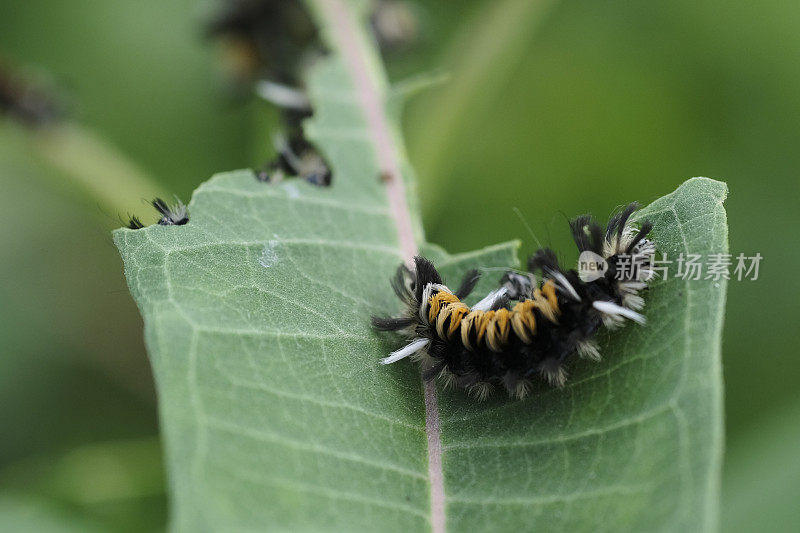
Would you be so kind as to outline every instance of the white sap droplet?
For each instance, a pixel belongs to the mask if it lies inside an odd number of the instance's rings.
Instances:
[[[270,240],[267,245],[265,245],[257,261],[264,267],[269,268],[274,265],[278,258],[278,256],[276,248],[278,247],[279,243],[277,240]]]
[[[292,183],[287,183],[284,188],[286,192],[287,197],[292,198],[298,198],[301,194],[299,189],[296,184]]]

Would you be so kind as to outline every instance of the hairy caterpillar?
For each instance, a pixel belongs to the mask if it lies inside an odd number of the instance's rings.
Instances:
[[[277,157],[266,165],[266,169],[256,173],[256,177],[259,181],[270,182],[279,182],[286,176],[297,176],[314,185],[321,186],[330,186],[332,177],[332,172],[320,153],[300,134],[288,140],[281,135],[276,135],[274,139],[275,148],[278,153]]]
[[[155,198],[151,203],[154,208],[158,211],[161,216],[160,220],[158,222],[159,225],[182,225],[187,224],[189,220],[188,215],[187,208],[181,201],[176,198],[176,202],[173,206],[168,204],[160,198]]]
[[[646,318],[638,312],[645,304],[639,293],[653,277],[652,262],[655,246],[647,237],[653,225],[647,220],[637,229],[628,221],[638,205],[633,203],[611,218],[605,231],[588,214],[570,221],[573,238],[580,252],[593,254],[607,266],[602,273],[596,275],[561,268],[552,249],[539,249],[528,261],[529,274],[509,272],[503,277],[502,285],[471,308],[462,302],[478,281],[478,271],[467,272],[458,290],[452,291],[446,286],[432,263],[423,257],[416,257],[413,270],[401,264],[391,285],[406,307],[404,315],[397,317],[372,317],[372,324],[377,330],[405,332],[410,340],[408,344],[380,361],[385,365],[409,357],[422,363],[425,380],[440,378],[447,384],[462,387],[480,399],[485,399],[495,386],[503,385],[510,395],[521,398],[528,394],[533,379],[537,374],[555,386],[563,386],[567,376],[565,364],[575,355],[599,361],[600,355],[594,336],[600,327],[613,328],[621,326],[627,318],[643,325]],[[542,284],[537,283],[534,272],[542,274]]]
[[[0,118],[7,117],[25,126],[32,128],[41,128],[54,125],[64,118],[65,111],[62,103],[51,88],[37,80],[25,75],[22,70],[14,68],[0,60]]]
[[[176,198],[176,204],[170,205],[160,198],[155,198],[151,203],[161,217],[156,224],[163,225],[185,225],[189,222],[188,211],[186,205]],[[136,230],[144,228],[144,225],[138,217],[134,215],[129,217],[129,222],[125,225],[130,229]]]

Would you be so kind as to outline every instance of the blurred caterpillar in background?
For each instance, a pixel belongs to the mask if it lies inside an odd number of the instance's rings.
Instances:
[[[33,129],[40,129],[57,124],[65,118],[65,111],[63,103],[55,89],[42,72],[33,72],[28,68],[23,69],[9,64],[0,56],[0,119],[7,117],[17,123]]]
[[[527,395],[536,376],[540,376],[554,386],[563,386],[567,376],[565,365],[575,355],[595,360],[601,359],[595,336],[600,327],[617,328],[628,319],[644,325],[645,317],[639,313],[645,302],[639,294],[653,277],[652,260],[656,246],[647,237],[653,225],[645,220],[638,229],[629,222],[638,205],[633,203],[611,218],[605,231],[588,214],[570,221],[573,238],[581,254],[603,262],[604,268],[593,271],[562,270],[552,249],[540,249],[528,259],[529,274],[506,273],[499,288],[470,308],[462,301],[474,288],[479,276],[477,271],[468,272],[456,292],[445,286],[433,263],[422,257],[416,257],[413,270],[401,264],[392,282],[394,291],[406,306],[405,314],[398,317],[372,317],[372,324],[378,330],[404,332],[410,343],[381,360],[384,365],[409,357],[421,363],[425,380],[440,378],[447,384],[461,387],[480,399],[485,399],[496,385],[503,385],[510,395],[521,398]],[[540,285],[533,275],[535,271],[543,275]]]

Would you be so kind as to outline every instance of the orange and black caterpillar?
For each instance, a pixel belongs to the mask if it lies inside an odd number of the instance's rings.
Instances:
[[[562,386],[566,379],[565,365],[574,354],[598,361],[600,356],[594,336],[600,327],[614,328],[623,324],[626,318],[644,324],[645,318],[639,313],[645,302],[638,294],[653,277],[652,262],[655,246],[647,237],[653,225],[645,220],[637,229],[628,222],[638,205],[632,204],[611,218],[605,231],[587,214],[570,221],[573,237],[580,252],[591,254],[606,265],[601,273],[561,269],[553,251],[540,248],[528,261],[529,274],[507,272],[499,287],[471,308],[461,301],[474,289],[479,276],[477,271],[468,272],[455,293],[447,287],[432,263],[423,257],[416,257],[413,270],[401,264],[391,285],[407,309],[401,317],[373,317],[372,324],[377,330],[406,332],[410,343],[380,361],[386,365],[410,356],[421,363],[427,380],[438,377],[448,384],[464,388],[483,400],[497,384],[504,386],[510,395],[521,398],[529,392],[533,377],[541,376],[553,385]],[[543,277],[540,285],[532,274],[540,272]]]

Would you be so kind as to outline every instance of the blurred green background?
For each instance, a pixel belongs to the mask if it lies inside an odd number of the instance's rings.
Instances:
[[[798,279],[796,275],[800,192],[800,3],[794,1],[652,0],[473,1],[455,3],[416,1],[419,37],[415,48],[386,56],[393,81],[424,71],[446,70],[449,80],[412,100],[403,123],[411,159],[417,171],[428,238],[455,253],[514,238],[523,239],[526,254],[537,246],[509,207],[518,207],[540,240],[574,259],[564,217],[588,211],[604,217],[618,205],[635,199],[645,203],[671,191],[687,177],[702,175],[727,181],[731,252],[763,255],[759,280],[730,283],[724,345],[727,438],[722,521],[723,531],[800,531],[800,390]],[[143,345],[141,319],[126,289],[120,260],[108,234],[128,213],[151,214],[141,198],[174,193],[187,202],[194,187],[216,172],[262,164],[272,151],[265,140],[277,116],[265,102],[233,101],[225,90],[218,49],[202,39],[202,22],[215,7],[214,1],[3,0],[0,10],[0,57],[59,87],[70,115],[82,126],[62,139],[47,139],[0,118],[0,492],[0,530],[38,529],[142,531],[162,528],[167,516],[153,386]],[[448,214],[455,210],[468,214],[468,223],[455,225]],[[71,141],[67,155],[57,147]]]

